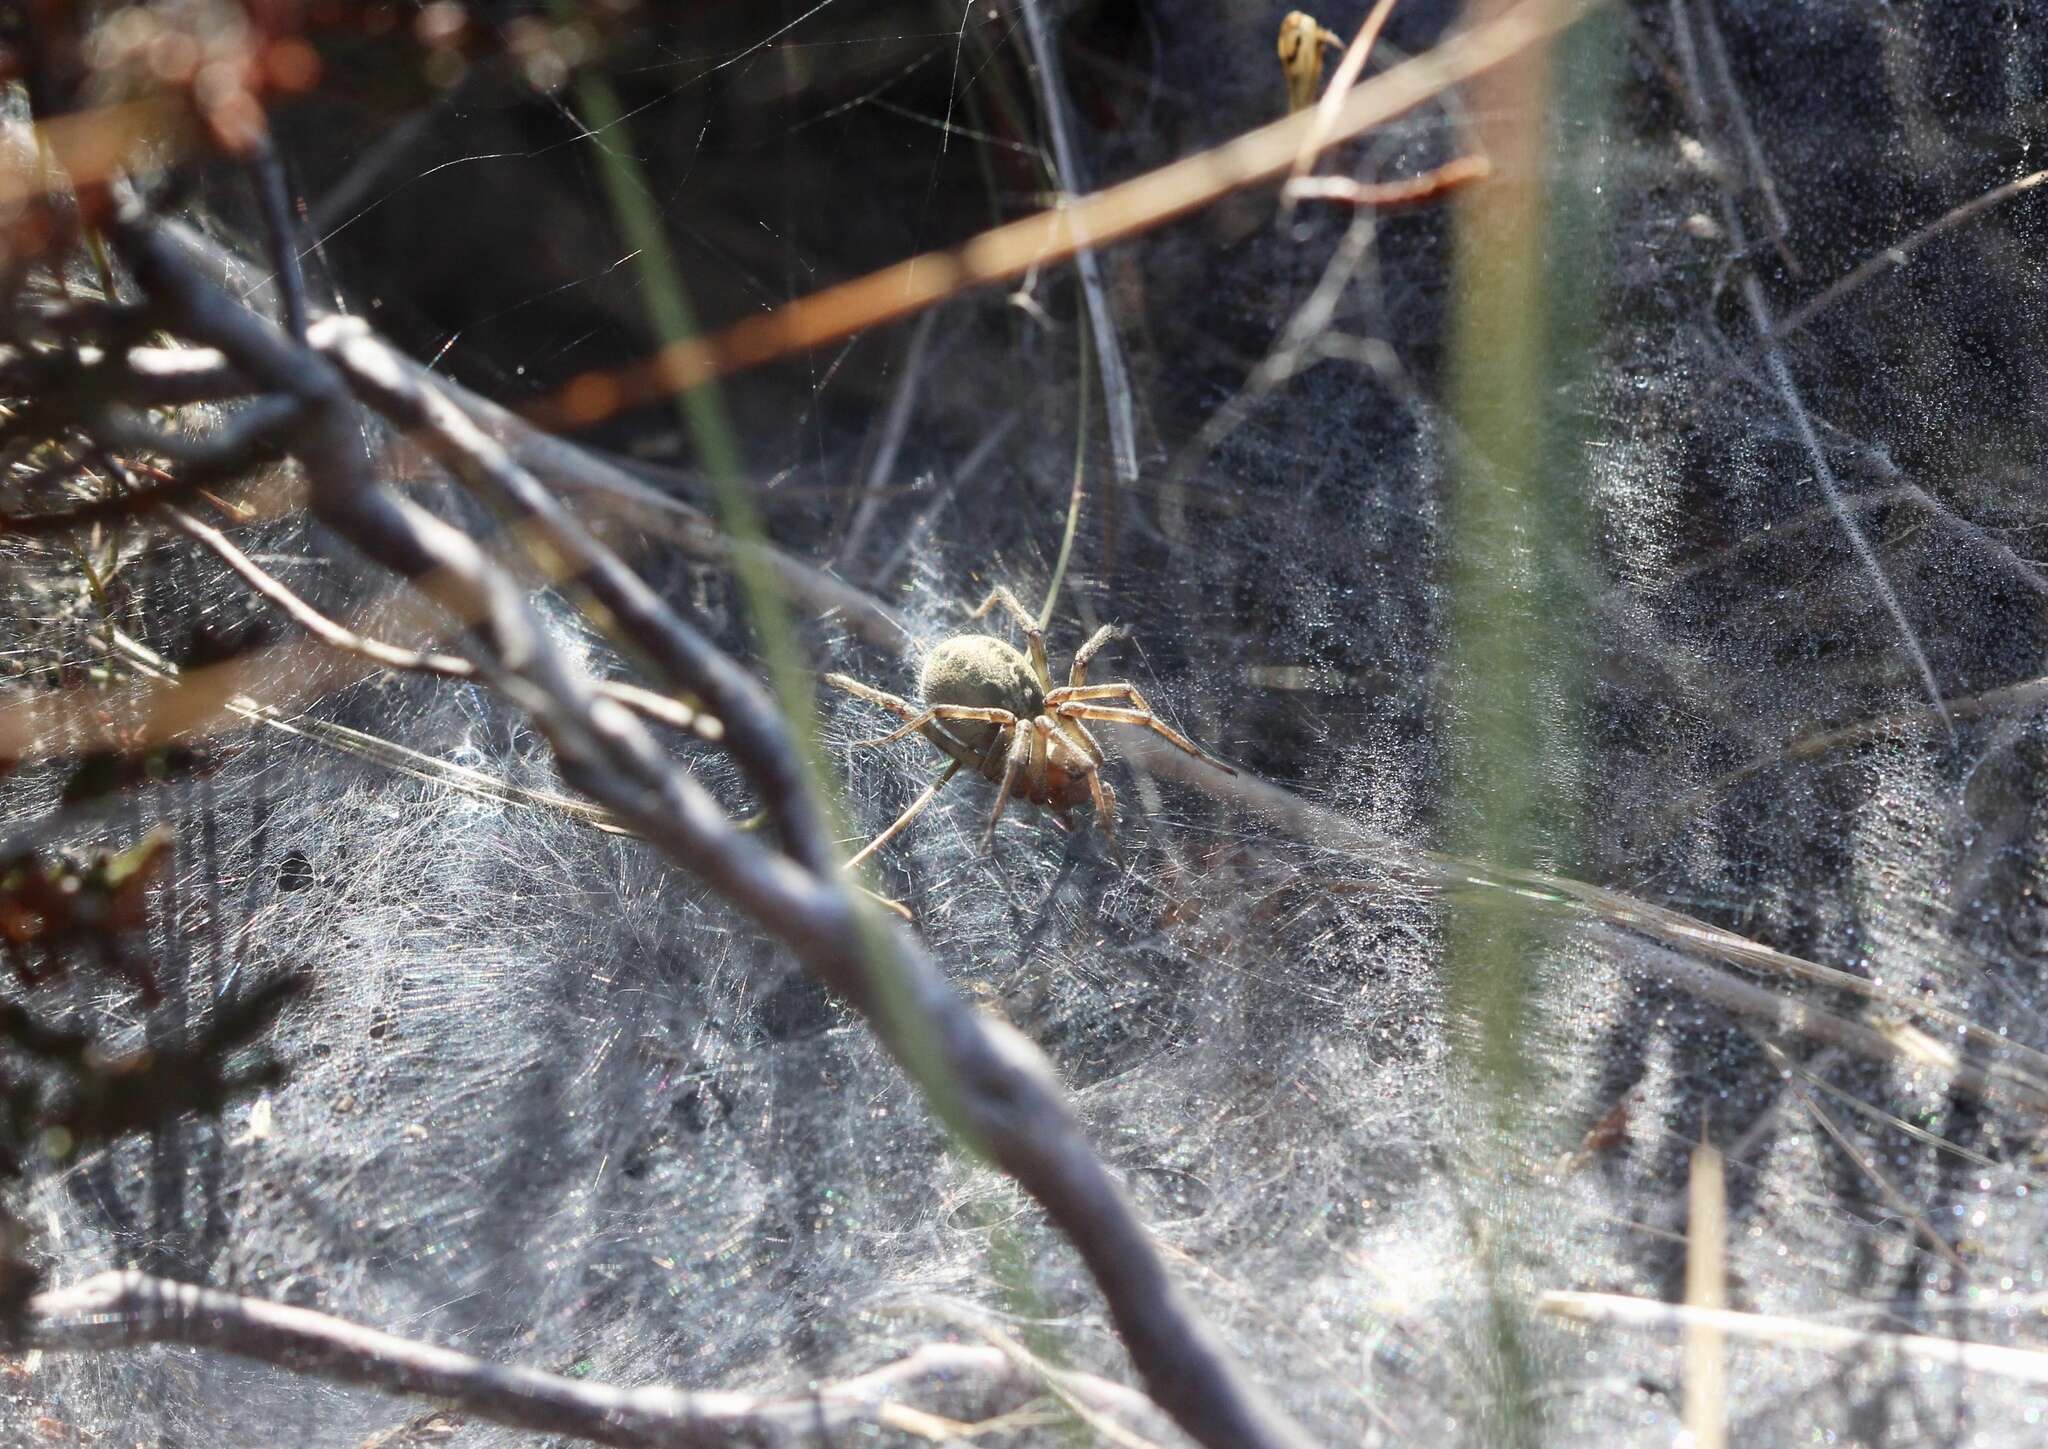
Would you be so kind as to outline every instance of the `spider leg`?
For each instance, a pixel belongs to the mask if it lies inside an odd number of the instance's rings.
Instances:
[[[1077,720],[1065,717],[1054,711],[1048,711],[1062,736],[1076,744],[1084,755],[1098,765],[1104,763],[1107,757],[1101,746],[1087,729]]]
[[[1008,755],[1004,774],[984,838],[983,846],[986,850],[992,843],[996,827],[1013,792],[1014,786],[1030,755],[1035,731],[1027,728],[1017,728],[1012,733],[1012,743]]]
[[[1050,690],[1052,686],[1042,630],[1009,589],[999,584],[969,617],[977,620],[984,618],[998,603],[1008,612],[1025,637],[1033,667],[1042,690]]]
[[[1205,752],[1184,736],[1153,715],[1149,709],[1133,709],[1070,701],[1053,707],[1062,719],[1082,719],[1125,723],[1145,727],[1157,732],[1182,751],[1210,763],[1230,775],[1236,775],[1235,769]]]
[[[1121,846],[1115,832],[1115,794],[1108,782],[1102,779],[1099,769],[1092,762],[1085,771],[1099,826],[1113,853],[1122,860]]]
[[[914,922],[914,917],[908,906],[901,901],[880,894],[860,885],[862,893],[906,922]]]
[[[917,707],[900,697],[841,674],[827,673],[820,676],[822,682],[907,718],[917,712]]]
[[[1053,754],[1063,744],[1064,732],[1059,729],[1057,721],[1042,712],[1033,722],[1035,735],[1033,753],[1031,761],[1032,780],[1035,785],[1044,780]]]
[[[1105,702],[1111,700],[1125,700],[1133,708],[1150,712],[1150,707],[1135,685],[1125,682],[1063,686],[1051,691],[1047,698],[1048,705],[1073,702]]]
[[[853,747],[882,746],[895,742],[921,729],[934,720],[956,720],[982,722],[1007,727],[1017,723],[1017,715],[1005,710],[941,704],[929,707],[920,712],[910,712],[907,723],[888,735],[853,742]]]
[[[980,620],[999,604],[1004,607],[1021,629],[1029,632],[1037,628],[1035,621],[1007,586],[997,585],[969,617]]]
[[[1117,626],[1106,624],[1097,629],[1090,639],[1077,650],[1070,665],[1070,688],[1084,687],[1086,671],[1095,654],[1108,643],[1119,635],[1120,631]]]
[[[933,802],[941,790],[964,766],[955,759],[931,785],[926,788],[892,824],[867,843],[860,851],[845,862],[843,869],[852,870],[898,835]]]

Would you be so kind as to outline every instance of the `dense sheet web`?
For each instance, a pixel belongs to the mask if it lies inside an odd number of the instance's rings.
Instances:
[[[1485,892],[1429,858],[1458,825],[1446,508],[1453,247],[1446,210],[1276,212],[1271,190],[1244,193],[1102,255],[1142,468],[1117,477],[1085,308],[1067,267],[734,379],[725,394],[772,537],[894,609],[904,634],[886,649],[829,615],[800,621],[808,661],[908,696],[922,655],[998,582],[1050,610],[1054,671],[1102,621],[1127,626],[1092,677],[1131,680],[1176,728],[1313,812],[1292,817],[1117,764],[1121,849],[1016,806],[983,850],[993,788],[962,778],[873,867],[960,987],[1045,1048],[1202,1312],[1321,1442],[1670,1443],[1681,1421],[1682,1352],[1670,1332],[1563,1324],[1533,1307],[1551,1289],[1684,1298],[1688,1159],[1703,1137],[1726,1152],[1730,1307],[2015,1347],[2040,1340],[2044,1285],[2033,1109],[1949,1083],[1941,1052],[1993,1055],[1952,1027],[1625,924],[1614,905],[1542,916],[1521,1050],[1531,1073],[1509,1133],[1472,1070],[1442,972],[1447,913]],[[1557,116],[1557,192],[1594,208],[1576,322],[1589,350],[1555,383],[1584,530],[1561,619],[1583,667],[1548,700],[1576,742],[1540,765],[1570,826],[1533,844],[1529,862],[1861,978],[2044,1051],[2040,700],[2026,690],[2042,659],[2042,202],[2019,192],[1918,243],[1917,231],[2034,166],[2046,57],[2030,7],[1685,5],[1624,7],[1565,61],[1612,94]],[[209,772],[134,793],[73,846],[172,824],[177,861],[151,915],[164,1010],[95,983],[74,1004],[142,1039],[189,1029],[233,981],[295,965],[318,981],[275,1038],[290,1080],[228,1115],[68,1164],[39,1185],[31,1213],[57,1281],[124,1264],[310,1306],[497,1359],[613,1382],[794,1391],[997,1325],[1057,1363],[1127,1377],[1093,1285],[1015,1186],[953,1145],[862,1026],[724,906],[643,850],[538,800],[485,799],[306,735],[257,726],[212,748]],[[723,324],[1039,206],[1060,187],[1017,7],[836,2],[649,17],[611,69],[705,325]],[[325,295],[454,377],[515,404],[640,348],[642,306],[578,129],[521,77],[483,69],[438,99],[326,93],[279,120]],[[1280,103],[1273,9],[1194,3],[1048,4],[1091,183],[1118,180],[1270,120]],[[99,1442],[353,1444],[406,1423],[468,1446],[532,1437],[180,1349],[45,1357],[9,1393]],[[1730,1341],[1725,1396],[1734,1442],[2048,1443],[2038,1386],[1878,1351],[1836,1355]],[[538,793],[558,790],[543,743],[506,703],[468,685],[377,678],[316,694],[310,714]],[[167,535],[124,554],[121,625],[166,658],[287,627],[209,559]],[[894,820],[945,763],[923,740],[853,749],[894,724],[870,704],[821,690],[816,723],[855,845]],[[285,581],[362,626],[402,627],[383,580],[302,518],[239,535]],[[53,553],[27,553],[6,576],[20,660],[88,656],[99,622]],[[1406,176],[1458,153],[1464,119],[1453,97],[1340,152],[1335,170]],[[727,572],[635,535],[635,564],[745,656],[753,646]],[[679,497],[710,499],[671,413],[618,418],[588,438]],[[1452,17],[1424,3],[1396,7],[1385,57],[1424,49]],[[204,188],[213,224],[255,257],[238,176]],[[66,777],[58,763],[12,777],[10,820],[34,819]],[[1744,300],[1752,276],[1782,331],[1783,385]],[[600,669],[624,671],[561,601],[553,625]],[[1897,263],[1803,317],[1827,284],[1896,246]],[[736,811],[750,806],[713,749],[681,745]],[[1085,487],[1066,568],[1060,570],[1080,430]],[[997,1442],[1062,1443],[1075,1426],[1023,1423]],[[492,521],[426,482],[420,495],[482,532]],[[1734,1008],[1701,969],[1788,1009]],[[1319,17],[1348,37],[1363,5]]]

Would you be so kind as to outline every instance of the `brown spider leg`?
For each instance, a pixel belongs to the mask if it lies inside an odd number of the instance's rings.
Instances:
[[[886,736],[854,741],[852,747],[883,746],[904,738],[936,720],[974,721],[1008,727],[1017,724],[1017,715],[1005,710],[944,704],[929,707],[911,716],[905,724]]]
[[[1106,624],[1097,629],[1092,637],[1074,654],[1070,667],[1070,688],[1084,687],[1086,671],[1095,654],[1108,643],[1119,636],[1120,631],[1117,626]]]
[[[1075,743],[1085,755],[1097,765],[1105,763],[1107,756],[1102,747],[1085,727],[1076,720],[1065,718],[1052,709],[1048,714],[1063,737]]]
[[[1046,701],[1047,707],[1056,715],[1061,713],[1061,706],[1079,703],[1101,703],[1116,699],[1127,700],[1131,708],[1152,718],[1152,727],[1165,734],[1184,749],[1190,748],[1190,743],[1159,722],[1156,715],[1136,686],[1126,681],[1091,685],[1070,686],[1049,692]],[[1195,748],[1193,753],[1233,775],[1235,770],[1209,753]]]
[[[1012,733],[1012,740],[1003,777],[983,842],[984,850],[991,846],[996,828],[1013,791],[1014,785],[1031,752],[1031,738],[1036,732],[1025,728],[1017,728]]]
[[[963,767],[963,763],[955,759],[931,785],[927,787],[891,825],[872,839],[857,853],[844,863],[843,869],[853,870],[899,834],[934,801],[938,794]]]
[[[1231,775],[1236,775],[1235,769],[1205,752],[1184,736],[1158,719],[1149,710],[1125,709],[1085,703],[1067,702],[1054,707],[1062,719],[1083,719],[1132,724],[1148,728],[1160,734],[1176,747],[1197,758],[1204,760]]]
[[[1041,690],[1050,690],[1052,686],[1043,634],[1036,622],[1007,587],[998,585],[969,617],[978,620],[983,618],[999,603],[1006,609],[1025,637],[1031,659]]]
[[[899,900],[882,895],[864,886],[858,886],[863,894],[907,923],[914,923],[914,916],[909,907]]]
[[[1104,702],[1114,699],[1127,700],[1132,707],[1150,712],[1150,707],[1135,685],[1125,682],[1059,687],[1048,693],[1047,705],[1070,702]]]
[[[827,673],[820,676],[822,682],[907,718],[917,712],[917,707],[900,697],[838,673]]]
[[[1121,845],[1115,830],[1115,794],[1110,785],[1102,779],[1098,766],[1092,762],[1086,767],[1085,772],[1097,817],[1099,827],[1117,858],[1122,859]]]
[[[1039,785],[1045,780],[1050,749],[1050,737],[1056,732],[1052,721],[1042,714],[1029,721],[1031,737],[1031,750],[1027,765],[1027,793],[1034,795],[1040,794]]]

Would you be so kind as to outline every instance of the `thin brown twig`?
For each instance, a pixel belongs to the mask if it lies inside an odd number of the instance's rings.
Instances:
[[[1916,483],[1902,482],[1891,487],[1861,492],[1843,500],[1846,507],[1861,514],[1905,501],[1924,509],[1934,520],[1982,549],[2004,567],[2019,584],[2036,594],[2048,597],[2048,577],[1990,531],[1955,512]],[[1774,520],[1767,529],[1753,531],[1732,543],[1694,558],[1673,570],[1667,586],[1678,587],[1735,564],[1756,551],[1787,546],[1817,527],[1834,523],[1833,511],[1823,508],[1809,510],[1788,520]]]
[[[203,544],[257,592],[321,641],[385,669],[473,682],[480,677],[476,665],[462,656],[406,648],[360,634],[323,613],[243,553],[225,534],[173,505],[163,505],[160,510],[180,532]],[[642,687],[618,681],[596,681],[598,693],[663,724],[690,732],[713,743],[722,738],[723,731],[718,720],[684,702]]]
[[[1841,727],[1816,731],[1795,738],[1773,754],[1728,772],[1681,801],[1680,806],[1688,809],[1702,794],[1719,792],[1786,763],[1819,758],[1838,751],[2002,713],[2029,710],[2048,700],[2048,677],[2039,677],[1976,694],[1943,698],[1937,707],[1925,705],[1865,719]]]
[[[1287,193],[1290,199],[1324,201],[1361,208],[1388,209],[1433,202],[1456,188],[1488,178],[1493,170],[1490,160],[1481,156],[1463,156],[1415,176],[1388,181],[1368,182],[1346,177],[1308,177],[1289,183]]]
[[[1099,247],[1156,228],[1236,191],[1284,176],[1294,162],[1304,136],[1316,125],[1316,112],[1300,112],[1072,203],[988,230],[954,250],[923,254],[792,302],[768,314],[743,320],[714,335],[670,345],[640,364],[577,380],[529,415],[546,426],[580,426],[731,373],[825,344],[918,312],[970,289],[1018,278],[1033,269],[1069,260],[1084,246]],[[1598,0],[1524,0],[1496,18],[1447,38],[1436,47],[1356,86],[1347,97],[1323,144],[1337,145],[1388,121],[1558,35],[1594,7]]]

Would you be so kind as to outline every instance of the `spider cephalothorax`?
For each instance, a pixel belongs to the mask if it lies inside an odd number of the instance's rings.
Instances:
[[[945,640],[928,654],[920,676],[921,706],[842,675],[826,674],[825,682],[893,712],[907,722],[887,736],[856,742],[862,746],[881,746],[918,731],[953,760],[952,767],[855,858],[862,859],[905,827],[962,767],[972,768],[1000,787],[989,827],[991,836],[1010,798],[1021,797],[1052,810],[1064,825],[1070,808],[1092,801],[1103,834],[1114,842],[1114,793],[1099,771],[1107,756],[1082,721],[1124,722],[1150,728],[1184,751],[1235,774],[1155,716],[1135,686],[1125,682],[1088,684],[1084,677],[1091,658],[1118,633],[1113,626],[1103,626],[1074,654],[1066,686],[1052,684],[1041,630],[1006,587],[995,589],[971,617],[979,619],[1000,603],[1024,632],[1029,656],[991,634],[964,634]]]

